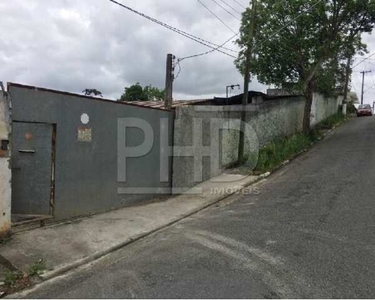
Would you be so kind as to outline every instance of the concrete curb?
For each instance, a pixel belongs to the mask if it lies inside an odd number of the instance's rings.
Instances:
[[[93,254],[89,256],[66,265],[46,273],[39,275],[43,282],[36,285],[30,289],[9,295],[13,298],[24,297],[33,290],[42,284],[54,278],[61,276],[70,271],[82,266],[86,265],[99,259],[126,246],[153,234],[181,221],[195,214],[228,198],[237,193],[234,189],[233,191],[220,196],[204,204],[197,208],[190,211],[163,225],[149,231],[141,233],[107,249]],[[284,162],[279,166],[269,172],[257,176],[252,180],[239,186],[238,191],[257,183],[262,180],[271,176],[276,171],[290,163],[302,154],[308,152],[311,148],[302,151],[292,158]],[[324,134],[321,140],[312,143],[312,146],[324,139],[329,134],[334,130],[345,122],[346,120],[336,125]]]
[[[130,244],[146,237],[152,234],[162,230],[172,225],[197,213],[217,203],[222,201],[236,193],[235,191],[230,192],[232,193],[227,193],[197,208],[192,210],[169,222],[150,231],[145,232],[139,234],[105,250],[95,253],[83,259],[81,259],[52,271],[44,273],[40,276],[43,281],[46,281],[64,274],[70,271],[79,267],[90,263],[105,256],[122,248]],[[284,162],[273,170],[260,175],[253,180],[249,182],[242,185],[238,190],[243,189],[258,182],[263,179],[267,178],[272,175],[272,173],[289,164],[294,160],[304,153],[308,152],[311,148],[300,151],[297,155],[290,159]],[[339,123],[333,127],[322,136],[322,139],[312,143],[311,147],[312,146],[324,139],[324,138],[342,124],[346,122],[346,120]]]
[[[126,246],[153,234],[160,231],[193,215],[228,198],[236,193],[236,189],[231,192],[220,196],[204,204],[199,207],[188,212],[167,223],[152,230],[138,234],[124,241],[105,250],[93,254],[85,258],[78,260],[54,270],[45,273],[39,276],[43,281],[27,290],[22,291],[9,295],[13,298],[27,297],[28,294],[44,283],[50,280],[63,275],[70,271],[93,262],[109,254],[125,247]],[[279,166],[269,172],[267,172],[258,176],[246,183],[240,185],[237,191],[239,191],[262,180],[271,176],[276,171],[289,164],[301,155],[311,150],[311,147],[319,142],[338,127],[348,120],[344,120],[332,128],[324,134],[321,139],[312,143],[310,148],[303,150],[295,156],[284,162]]]
[[[40,277],[44,282],[54,278],[62,275],[70,271],[79,267],[90,263],[101,258],[126,246],[130,244],[146,237],[164,229],[199,212],[222,201],[236,193],[234,189],[233,191],[220,196],[204,204],[199,207],[189,211],[183,214],[177,218],[167,223],[152,230],[138,234],[122,242],[107,249],[93,254],[89,256],[71,263],[59,268],[45,273],[40,275]],[[262,179],[271,175],[267,173],[257,177],[250,181],[240,185],[238,189],[239,191],[251,185],[256,183]]]
[[[10,299],[27,297],[27,295],[48,281],[58,277],[64,275],[70,271],[91,263],[111,253],[121,249],[128,245],[160,231],[189,217],[228,198],[236,193],[236,190],[233,190],[233,192],[222,195],[204,204],[197,208],[190,211],[167,223],[152,230],[138,234],[128,239],[123,242],[111,247],[107,249],[93,254],[89,256],[82,259],[78,260],[54,270],[39,275],[40,279],[42,279],[42,282],[33,286],[28,289],[24,290],[11,294],[10,294],[5,297]],[[239,191],[247,187],[256,183],[265,178],[264,173],[263,176],[254,176],[254,179],[250,181],[240,185]]]

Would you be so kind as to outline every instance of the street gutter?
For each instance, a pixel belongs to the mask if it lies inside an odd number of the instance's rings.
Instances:
[[[337,128],[350,119],[347,119],[332,127],[332,128],[322,135],[320,139],[311,143],[311,147],[303,150],[290,159],[284,162],[270,171],[258,176],[249,176],[250,180],[229,193],[225,193],[212,200],[205,203],[198,207],[180,215],[171,221],[153,229],[133,236],[120,243],[102,251],[97,252],[82,259],[80,259],[56,269],[40,275],[40,277],[43,281],[28,289],[12,294],[7,295],[6,298],[19,298],[28,297],[26,296],[50,280],[63,275],[79,267],[86,265],[104,257],[133,243],[169,227],[191,216],[216,204],[226,199],[240,191],[263,180],[290,163],[303,154],[309,152],[313,146],[326,138],[326,136],[333,132]]]

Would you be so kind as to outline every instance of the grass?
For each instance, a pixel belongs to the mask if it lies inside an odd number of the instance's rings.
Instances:
[[[22,274],[20,272],[12,271],[7,271],[5,275],[5,277],[4,282],[6,286],[10,287],[14,286],[17,282],[18,280],[22,278]]]
[[[318,129],[330,129],[339,123],[340,123],[346,119],[346,116],[341,113],[338,113],[328,118],[319,124],[317,126]]]
[[[37,276],[41,274],[45,268],[45,264],[43,259],[40,259],[32,265],[29,269],[27,273],[29,277]]]
[[[332,116],[317,125],[315,129],[308,134],[304,134],[302,133],[291,136],[287,138],[275,140],[269,144],[264,148],[260,150],[257,166],[254,173],[262,173],[271,171],[280,166],[286,161],[291,159],[303,151],[311,147],[312,143],[322,138],[321,130],[331,129],[332,128],[346,119],[346,117],[341,113]]]
[[[10,241],[11,239],[11,237],[9,236],[7,236],[1,239],[0,240],[0,245],[4,245]]]
[[[41,259],[31,265],[27,272],[15,271],[7,271],[5,275],[4,282],[4,287],[0,288],[0,293],[8,293],[20,290],[31,285],[33,278],[37,278],[41,274],[45,268],[45,262]]]
[[[285,139],[281,139],[273,141],[264,148],[260,150],[259,154],[258,163],[255,172],[261,172],[259,173],[270,171],[281,165],[285,161],[289,160],[302,151],[306,149],[310,146],[313,141],[310,136],[303,134],[297,134]]]

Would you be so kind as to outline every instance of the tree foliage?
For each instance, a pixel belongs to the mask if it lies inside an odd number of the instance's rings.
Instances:
[[[95,89],[86,89],[81,92],[83,93],[87,96],[93,96],[91,95],[103,97],[102,93],[99,90]]]
[[[343,59],[353,53],[363,51],[364,47],[361,41],[361,33],[373,31],[375,19],[375,0],[258,0],[256,11],[256,25],[253,49],[253,59],[251,65],[251,72],[262,83],[269,85],[274,85],[279,88],[290,87],[304,94],[306,99],[306,104],[304,116],[304,130],[309,131],[312,97],[313,93],[320,90],[326,92],[332,90],[342,83],[343,67]],[[249,7],[243,14],[240,38],[236,41],[241,48],[239,56],[235,63],[238,69],[243,73],[246,52],[248,41],[248,30],[252,12]]]
[[[151,85],[145,86],[144,88],[138,83],[137,83],[129,87],[126,87],[124,92],[119,101],[162,101],[164,98],[164,94],[165,94],[164,90],[162,90],[158,88]]]
[[[165,94],[165,90],[160,89],[151,85],[144,87],[144,92],[146,95],[148,100],[153,101],[160,101],[164,100]]]

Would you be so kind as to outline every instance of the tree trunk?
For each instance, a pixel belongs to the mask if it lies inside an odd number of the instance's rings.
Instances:
[[[351,67],[351,61],[352,59],[350,55],[347,59],[346,71],[345,78],[344,95],[344,102],[347,102],[348,91],[350,75],[351,71],[350,65]]]
[[[310,124],[311,118],[311,113],[313,98],[313,80],[309,80],[311,81],[306,84],[306,87],[304,91],[305,100],[306,100],[304,109],[303,126],[303,132],[305,133],[309,133],[311,128]]]

